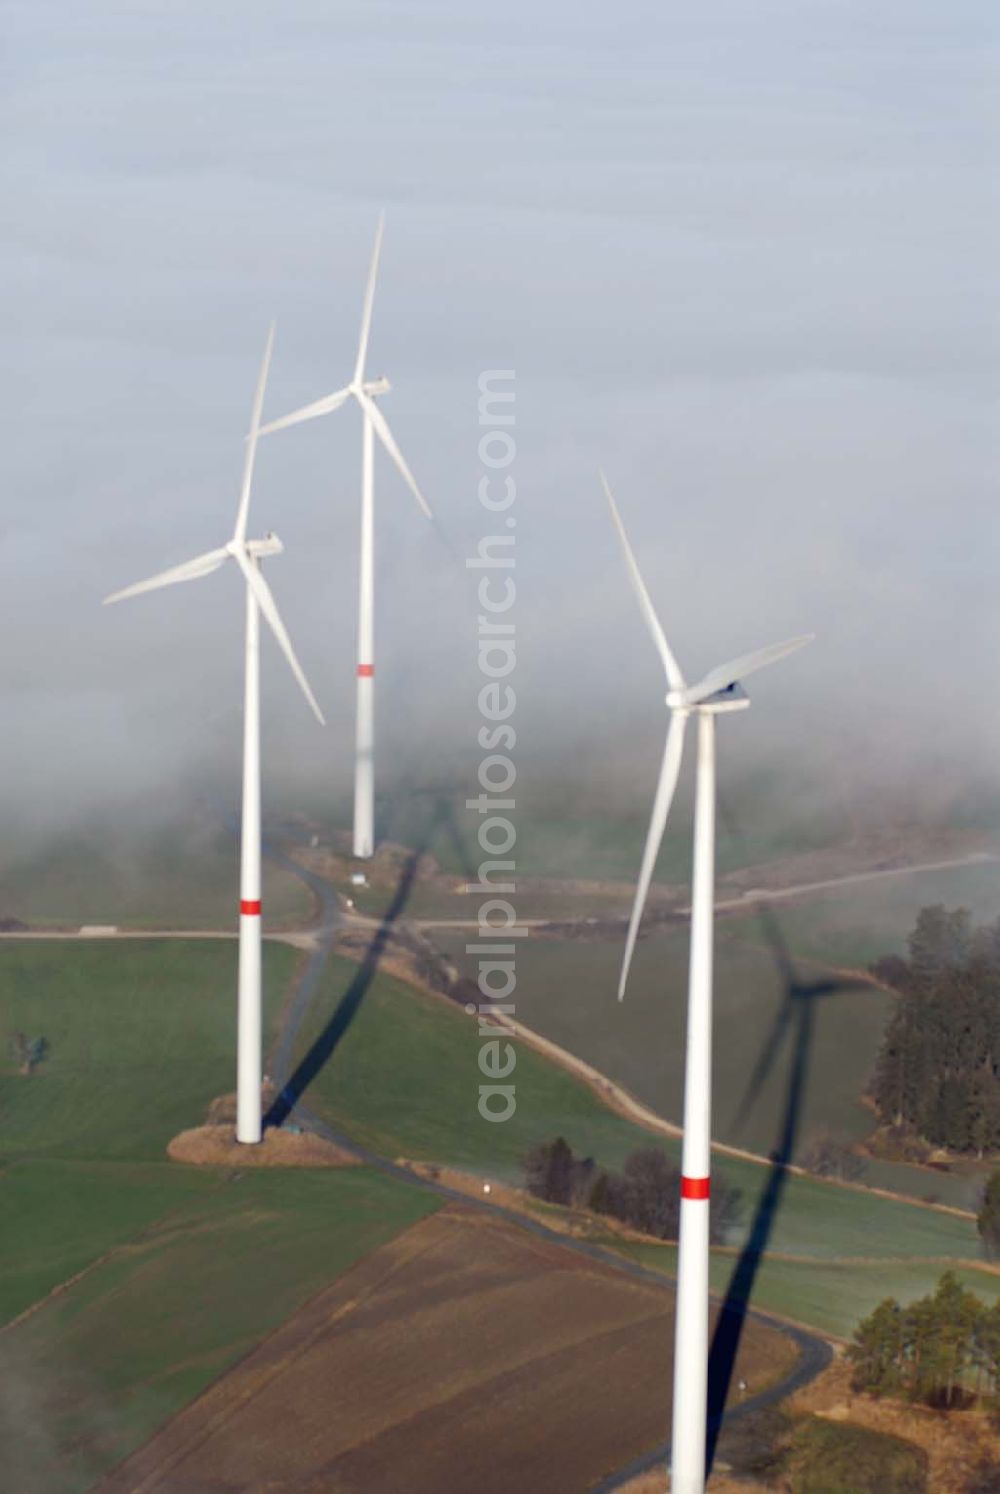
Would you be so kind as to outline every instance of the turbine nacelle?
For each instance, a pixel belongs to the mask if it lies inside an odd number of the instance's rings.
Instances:
[[[672,690],[665,696],[666,704],[674,711],[689,714],[693,711],[710,712],[718,714],[749,708],[750,699],[740,682],[735,682],[708,695],[700,695],[697,688],[680,690]]]
[[[211,574],[231,560],[235,562],[251,595],[257,603],[310,707],[321,724],[325,724],[323,715],[297,658],[271,592],[258,563],[263,558],[283,553],[283,544],[276,534],[269,532],[261,539],[247,541],[245,536],[256,445],[260,430],[260,417],[275,328],[271,325],[256,389],[245,453],[243,477],[236,521],[232,537],[225,545],[125,588],[105,598],[105,604],[113,603],[176,584],[196,580]]]
[[[365,365],[372,315],[373,302],[384,221],[380,216],[365,294],[356,363],[351,379],[346,386],[290,413],[253,429],[251,438],[256,441],[256,435],[266,435],[333,412],[352,400],[359,406],[363,416],[399,472],[426,517],[432,518],[431,511],[391,432],[383,412],[375,402],[377,398],[389,392],[392,387],[387,377],[365,378]]]
[[[284,553],[284,545],[278,536],[272,532],[268,532],[263,539],[242,542],[244,553],[258,559]],[[227,548],[235,558],[236,549],[241,547],[233,540]]]

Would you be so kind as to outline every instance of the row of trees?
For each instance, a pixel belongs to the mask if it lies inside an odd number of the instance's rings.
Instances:
[[[922,909],[908,943],[908,956],[884,958],[873,967],[875,974],[898,993],[879,1054],[871,1091],[883,1124],[910,1129],[939,1147],[980,1156],[1000,1149],[1000,919],[986,927],[973,927],[966,909],[950,911],[939,905]]]
[[[944,1408],[968,1402],[973,1395],[1000,1396],[1000,1300],[988,1308],[950,1272],[943,1275],[934,1294],[902,1308],[894,1298],[886,1299],[861,1323],[847,1352],[853,1366],[853,1388],[881,1395],[896,1395]]]
[[[634,1150],[626,1159],[621,1173],[599,1167],[592,1157],[576,1157],[563,1136],[537,1146],[524,1160],[526,1187],[535,1196],[555,1204],[587,1208],[593,1212],[618,1219],[636,1229],[660,1239],[677,1239],[679,1225],[681,1173],[656,1146]],[[743,1212],[741,1191],[716,1175],[713,1179],[710,1209],[710,1235],[713,1243],[723,1243]]]

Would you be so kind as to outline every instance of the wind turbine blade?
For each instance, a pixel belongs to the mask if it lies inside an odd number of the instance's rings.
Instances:
[[[235,558],[252,592],[312,710],[321,724],[326,725],[325,720],[297,658],[269,587],[259,568],[252,564],[243,550],[237,550]]]
[[[353,382],[358,384],[362,382],[370,331],[375,287],[384,226],[384,213],[380,213],[376,231],[372,257],[365,294],[357,357],[353,378]]]
[[[358,397],[383,445],[394,462],[427,518],[434,517],[398,447],[383,414],[373,399],[362,391]]]
[[[228,557],[229,552],[223,548],[206,553],[192,560],[171,568],[116,592],[103,599],[103,606],[147,592],[174,584],[194,580],[209,574],[220,567]]]
[[[252,407],[250,429],[245,446],[245,459],[237,517],[233,537],[238,543],[245,539],[250,493],[261,413],[273,345],[275,326],[273,321],[269,329]]]
[[[796,651],[812,641],[816,635],[810,634],[795,637],[740,657],[712,670],[699,682],[686,691],[686,699],[693,704],[741,680],[750,674]]]
[[[345,388],[335,393],[324,397],[296,411],[260,427],[258,431],[258,435],[265,435],[333,411],[340,407],[348,398],[351,392],[349,388]]]
[[[677,781],[682,755],[687,712],[673,712],[668,730],[662,762],[629,925],[618,991],[619,1002],[623,999],[631,962],[646,901]]]
[[[618,534],[634,590],[642,613],[661,659],[670,688],[676,691],[685,689],[685,682],[675,657],[670,649],[646,588],[605,473],[601,471],[600,476]]]

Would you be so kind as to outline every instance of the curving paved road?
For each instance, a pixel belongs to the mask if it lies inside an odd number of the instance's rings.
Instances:
[[[579,1240],[551,1229],[536,1219],[421,1176],[377,1154],[319,1119],[306,1105],[300,1102],[293,1111],[295,1122],[357,1157],[358,1161],[400,1181],[429,1191],[444,1199],[485,1213],[545,1240],[669,1292],[674,1292],[674,1283],[664,1275],[594,1243]],[[724,1412],[723,1423],[726,1427],[764,1408],[779,1403],[817,1377],[833,1360],[833,1346],[820,1336],[751,1308],[746,1316],[792,1339],[800,1353],[796,1367],[781,1381]],[[593,1487],[589,1494],[609,1494],[640,1474],[664,1464],[669,1455],[670,1443],[664,1443],[641,1455],[625,1467]]]
[[[421,1176],[372,1151],[320,1119],[302,1100],[293,1101],[287,1118],[354,1155],[358,1161],[406,1184],[432,1192],[443,1199],[502,1220],[533,1235],[672,1293],[675,1287],[670,1279],[597,1244],[578,1240],[547,1227],[542,1222],[498,1204],[461,1192],[433,1179]],[[314,995],[331,949],[337,927],[344,922],[332,887],[288,858],[271,852],[273,858],[302,878],[319,899],[322,915],[316,934],[317,942],[306,969],[287,1008],[271,1061],[272,1073],[279,1090],[283,1090],[290,1077],[296,1036]],[[833,1346],[820,1336],[751,1308],[746,1315],[793,1340],[800,1354],[795,1368],[779,1383],[726,1410],[723,1419],[725,1426],[781,1401],[817,1377],[832,1362]],[[669,1444],[658,1445],[594,1487],[590,1494],[610,1494],[638,1475],[664,1464],[669,1454]]]
[[[272,846],[264,846],[269,858],[302,880],[317,900],[319,917],[310,929],[267,935],[271,938],[307,951],[309,958],[284,1009],[282,1025],[268,1060],[270,1071],[279,1092],[289,1083],[296,1038],[316,993],[338,929],[350,923],[370,925],[374,936],[381,927],[380,922],[345,915],[334,887]],[[343,1148],[364,1164],[413,1187],[423,1188],[448,1201],[494,1216],[517,1228],[671,1293],[675,1289],[671,1280],[604,1247],[559,1233],[533,1218],[418,1175],[373,1152],[326,1124],[300,1101],[291,1105],[288,1118]],[[832,1361],[833,1347],[819,1336],[752,1309],[747,1315],[792,1339],[800,1354],[794,1370],[779,1383],[724,1412],[726,1425],[780,1401],[816,1377]],[[0,939],[19,940],[52,939],[235,939],[236,930],[145,930],[96,929],[91,931],[15,931],[0,933]],[[609,1494],[639,1474],[664,1464],[670,1449],[665,1443],[649,1451],[595,1487],[590,1494]]]

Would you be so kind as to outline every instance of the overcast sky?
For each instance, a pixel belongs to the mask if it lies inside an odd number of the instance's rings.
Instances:
[[[77,813],[144,792],[166,796],[238,747],[242,608],[238,579],[228,574],[102,611],[101,595],[229,537],[253,384],[268,320],[279,322],[267,411],[275,415],[345,383],[352,367],[363,281],[378,209],[388,216],[369,367],[393,380],[383,407],[454,549],[440,543],[385,460],[377,462],[379,723],[398,763],[475,758],[475,597],[460,560],[487,526],[477,502],[477,375],[487,367],[517,369],[519,720],[526,763],[542,745],[573,763],[632,763],[653,779],[662,723],[662,679],[630,594],[595,475],[606,465],[670,638],[691,673],[778,636],[815,629],[817,645],[754,686],[755,710],[738,727],[750,755],[818,742],[897,774],[940,760],[980,774],[997,756],[996,284],[997,28],[987,0],[817,0],[568,4],[381,3],[8,0],[4,10],[3,313],[6,496],[3,793],[6,812]],[[267,744],[276,773],[344,776],[351,730],[359,423],[347,411],[267,439],[250,524],[279,531],[288,549],[267,571],[332,729],[322,737],[273,648],[265,652]]]

